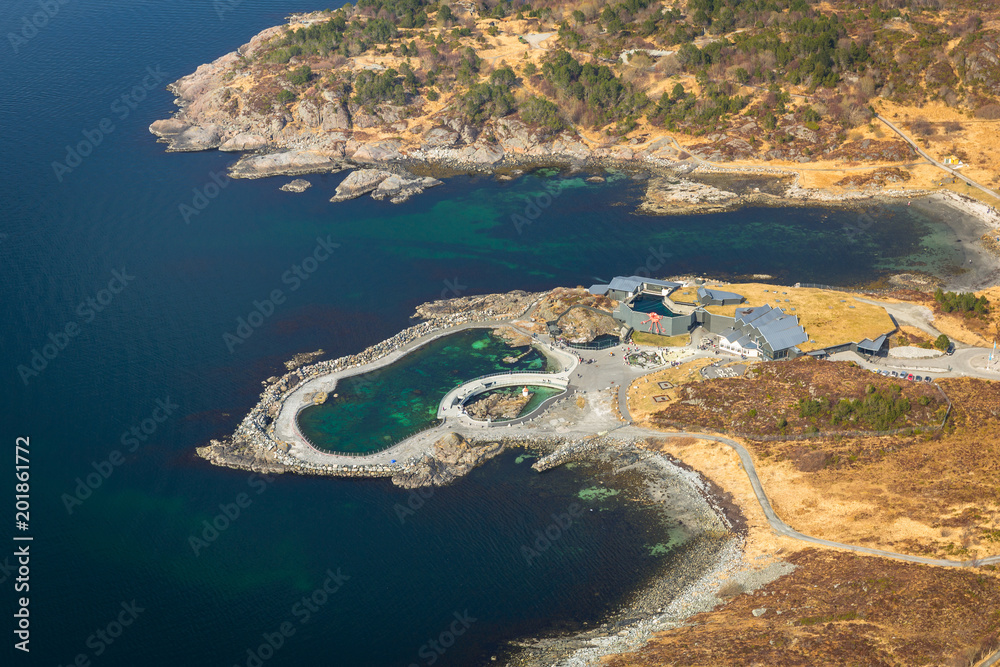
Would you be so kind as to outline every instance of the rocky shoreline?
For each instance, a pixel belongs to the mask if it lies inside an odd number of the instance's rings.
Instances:
[[[651,503],[660,506],[664,530],[681,526],[688,537],[658,574],[636,591],[634,595],[594,627],[575,633],[527,638],[513,642],[508,653],[497,663],[513,667],[583,666],[600,664],[603,657],[640,648],[653,634],[678,627],[694,614],[710,611],[725,601],[718,593],[723,586],[737,586],[744,591],[753,591],[792,571],[793,567],[778,560],[747,562],[742,554],[747,525],[741,511],[721,491],[699,473],[661,454],[641,448],[641,441],[617,440],[609,434],[572,450],[572,459],[596,466],[595,480],[601,483],[632,486],[635,502]],[[564,445],[544,456],[534,466],[568,451]]]
[[[233,178],[256,178],[338,172],[355,168],[330,201],[339,201],[366,193],[398,203],[441,182],[434,177],[466,173],[496,173],[508,178],[536,168],[554,166],[575,171],[628,170],[651,174],[658,183],[640,211],[655,214],[700,213],[731,210],[744,205],[828,204],[881,197],[916,196],[914,191],[886,190],[875,184],[856,191],[829,191],[800,188],[795,182],[785,193],[736,193],[689,181],[680,188],[675,181],[684,175],[707,174],[799,176],[794,167],[748,166],[726,166],[719,152],[701,157],[684,149],[670,135],[596,142],[573,130],[554,132],[524,123],[515,114],[471,124],[458,109],[447,106],[436,111],[419,95],[405,105],[384,103],[368,108],[358,105],[350,95],[324,85],[312,85],[290,103],[258,98],[250,93],[270,71],[258,62],[271,40],[321,15],[290,16],[288,24],[271,27],[252,37],[248,43],[168,85],[179,109],[173,117],[154,121],[148,128],[172,152],[215,150],[244,153],[229,171]],[[346,59],[344,72],[357,74],[368,67],[363,59]]]

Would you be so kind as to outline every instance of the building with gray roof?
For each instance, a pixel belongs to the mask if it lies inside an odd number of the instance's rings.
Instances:
[[[797,347],[809,341],[809,337],[795,315],[766,303],[759,306],[737,307],[733,316],[709,312],[707,306],[741,305],[746,299],[740,294],[698,286],[697,303],[686,306],[671,301],[669,296],[681,283],[634,276],[613,278],[608,284],[591,285],[591,294],[606,295],[620,302],[611,316],[622,325],[623,338],[633,331],[649,332],[672,336],[689,332],[698,325],[719,336],[720,348],[729,352],[771,360],[798,357],[804,353]],[[826,349],[831,353],[847,348],[869,355],[885,353],[889,332],[873,340],[865,339],[859,342],[847,342]],[[822,356],[823,350],[808,352],[815,356]]]
[[[697,289],[697,295],[698,303],[704,306],[719,306],[738,305],[744,302],[745,298],[741,295],[731,292],[707,288],[700,285]]]

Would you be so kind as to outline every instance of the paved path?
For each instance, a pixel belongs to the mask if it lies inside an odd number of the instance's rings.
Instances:
[[[992,197],[1000,199],[1000,194],[981,185],[970,178],[962,174],[957,170],[942,163],[933,158],[924,151],[921,147],[894,124],[880,115],[876,115],[877,118],[905,141],[921,156],[937,167],[945,171],[969,185],[978,189]]]
[[[979,663],[976,667],[991,667],[1000,664],[1000,650],[997,651]]]
[[[463,408],[474,397],[487,391],[504,387],[525,386],[546,386],[566,390],[569,383],[569,375],[575,368],[575,364],[570,368],[558,373],[532,372],[519,372],[497,373],[471,380],[462,384],[448,392],[439,404],[437,415],[438,419],[454,419],[464,415]]]

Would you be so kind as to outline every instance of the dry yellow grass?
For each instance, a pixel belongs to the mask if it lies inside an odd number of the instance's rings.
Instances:
[[[715,362],[715,359],[708,359],[704,358],[685,363],[678,367],[664,369],[638,378],[630,386],[628,392],[629,410],[633,423],[640,424],[648,424],[649,417],[654,413],[662,409],[663,404],[654,401],[653,396],[666,395],[675,399],[675,390],[663,390],[658,387],[657,382],[668,382],[676,386],[685,383],[701,381],[700,369]]]
[[[879,113],[907,132],[907,123],[920,117],[930,122],[936,132],[918,143],[930,155],[941,162],[952,156],[959,156],[963,158],[967,166],[961,169],[961,173],[990,189],[996,190],[1000,185],[1000,144],[996,140],[1000,130],[1000,120],[984,120],[974,118],[961,110],[947,106],[939,102],[930,102],[919,108],[900,106],[886,100],[878,99],[874,103]],[[1000,205],[1000,200],[989,196],[975,188],[970,188],[961,183],[944,185],[944,188],[974,197],[993,206]],[[942,170],[933,168],[930,186],[948,176]],[[960,129],[946,129],[945,123],[957,123]]]
[[[725,444],[690,437],[686,438],[652,438],[642,445],[648,449],[669,454],[690,466],[730,495],[741,510],[747,522],[748,530],[745,547],[745,556],[748,560],[765,555],[774,556],[776,552],[789,553],[804,548],[801,542],[776,535],[771,529],[755,495],[749,480],[736,452]]]
[[[800,323],[813,342],[807,342],[797,346],[804,352],[849,342],[857,342],[865,338],[873,339],[895,329],[892,319],[882,307],[857,301],[849,294],[812,288],[785,287],[759,283],[741,283],[725,285],[705,285],[743,295],[747,300],[740,308],[767,304],[780,307],[790,314],[798,316]],[[676,301],[693,301],[697,298],[696,287],[687,287],[677,291],[671,297]],[[738,306],[711,306],[705,309],[712,313],[733,316]]]
[[[1000,340],[1000,285],[975,292],[976,296],[986,296],[990,304],[990,313],[985,321],[974,319],[967,319],[963,315],[954,313],[934,313],[931,326],[938,331],[945,334],[952,340],[970,345],[982,347],[992,347],[994,339]],[[903,299],[884,297],[879,300],[889,303],[917,303],[933,309],[934,301],[932,295],[915,295],[910,299]]]

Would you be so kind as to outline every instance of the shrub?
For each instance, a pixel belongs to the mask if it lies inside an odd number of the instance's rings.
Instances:
[[[558,106],[546,99],[538,96],[531,96],[521,104],[520,115],[523,121],[529,124],[538,126],[552,132],[558,132],[566,127],[566,122],[562,119]]]
[[[463,97],[463,110],[466,117],[474,123],[481,123],[489,118],[498,118],[512,113],[516,108],[516,103],[513,94],[507,86],[484,83],[473,85]]]
[[[517,80],[516,75],[511,67],[506,66],[493,71],[490,75],[490,84],[502,86],[509,88],[513,87]]]
[[[293,85],[299,86],[308,83],[312,76],[312,71],[310,65],[303,65],[287,74],[287,80]]]
[[[935,293],[935,299],[940,306],[941,310],[946,313],[956,312],[968,315],[971,314],[984,315],[988,312],[989,300],[984,296],[980,297],[976,297],[974,293],[968,292],[957,293],[953,292],[945,292],[938,288]]]
[[[981,119],[992,120],[1000,119],[1000,104],[991,103],[977,109],[975,113],[976,117]]]
[[[951,344],[949,338],[944,334],[940,334],[936,339],[934,343],[934,347],[939,350],[943,352],[947,351],[950,347]]]
[[[287,104],[292,102],[296,99],[296,95],[292,91],[282,89],[276,96],[276,101],[281,104]]]

